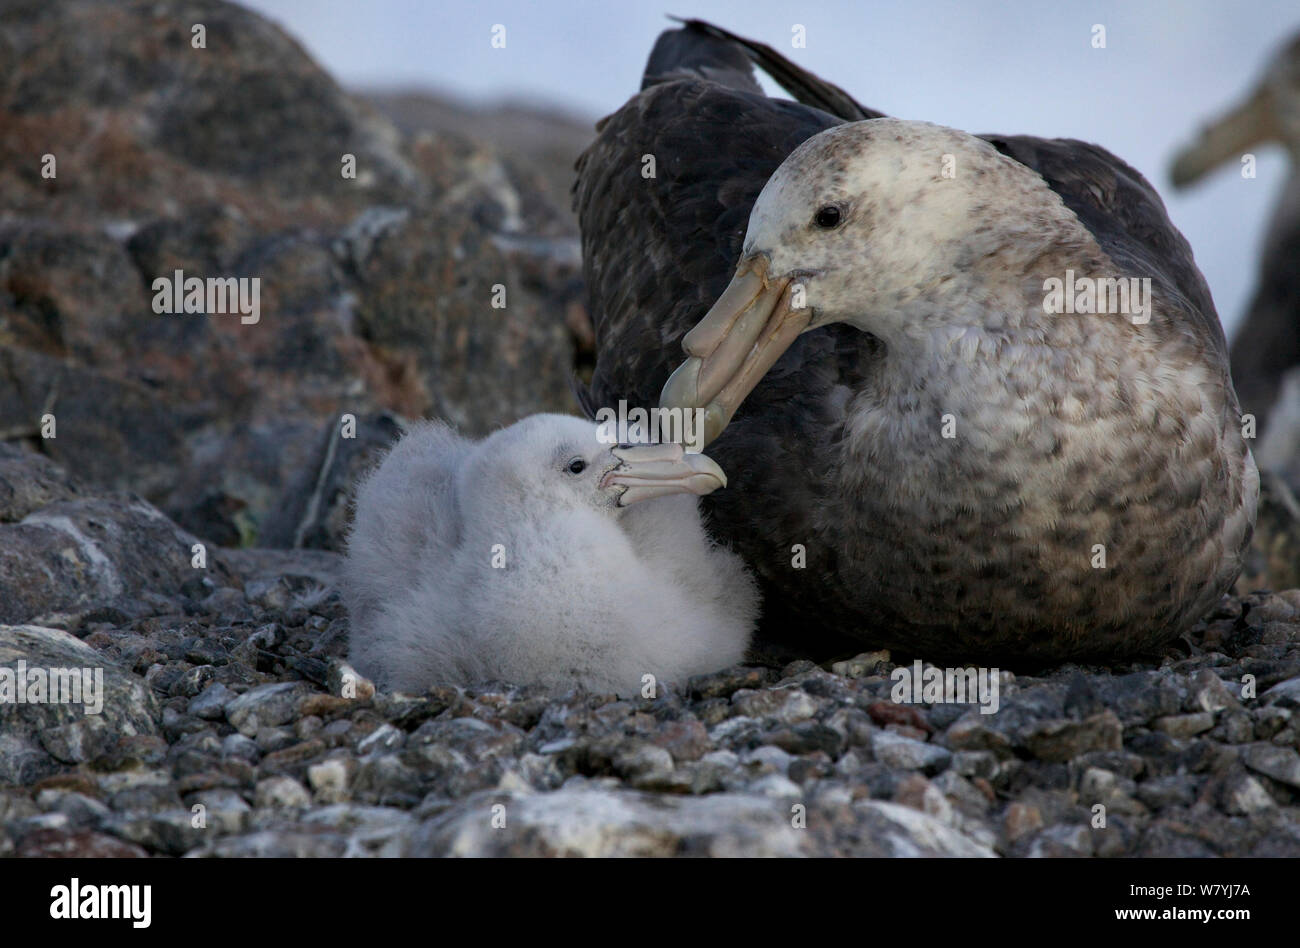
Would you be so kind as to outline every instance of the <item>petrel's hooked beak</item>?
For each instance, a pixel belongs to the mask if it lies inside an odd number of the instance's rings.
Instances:
[[[616,504],[622,508],[647,499],[678,493],[689,493],[702,496],[727,485],[725,474],[717,464],[703,454],[686,454],[681,444],[670,443],[622,446],[612,449],[612,453],[621,463],[604,474],[598,487],[603,490],[612,485],[621,485],[626,487]]]
[[[793,307],[790,303],[798,285],[792,277],[769,278],[767,256],[755,253],[741,260],[733,279],[706,315],[683,339],[683,347],[689,357],[673,372],[661,392],[661,408],[704,409],[704,445],[715,439],[730,421],[737,408],[800,333],[810,326],[811,312],[807,306]]]
[[[1235,159],[1255,145],[1279,138],[1280,131],[1274,110],[1272,92],[1265,86],[1261,86],[1245,101],[1204,128],[1195,142],[1180,150],[1172,164],[1171,177],[1175,187],[1185,187],[1226,161]]]

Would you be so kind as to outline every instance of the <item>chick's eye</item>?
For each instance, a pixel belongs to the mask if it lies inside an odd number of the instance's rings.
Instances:
[[[833,205],[828,205],[819,209],[814,218],[815,224],[819,227],[827,229],[833,228],[839,224],[841,219],[841,213],[839,208]]]
[[[576,475],[581,474],[586,468],[586,461],[580,457],[575,457],[568,462],[566,469],[569,473]]]

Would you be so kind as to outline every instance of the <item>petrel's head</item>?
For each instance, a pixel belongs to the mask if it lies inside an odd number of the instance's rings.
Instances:
[[[1278,52],[1267,66],[1263,77],[1254,90],[1233,108],[1204,127],[1196,140],[1177,154],[1172,167],[1171,178],[1176,186],[1183,187],[1194,182],[1213,169],[1231,160],[1235,161],[1255,146],[1269,142],[1280,143],[1289,150],[1294,162],[1300,162],[1300,36],[1296,36]]]
[[[705,408],[705,440],[717,437],[741,402],[800,333],[835,322],[847,323],[879,337],[889,351],[956,325],[989,325],[982,294],[999,283],[1022,279],[1029,264],[1057,234],[1068,231],[1088,239],[1080,224],[1038,174],[970,134],[928,123],[891,119],[876,119],[834,127],[801,144],[769,179],[753,207],[736,276],[703,319],[682,341],[689,358],[673,373],[660,396],[663,407]]]
[[[652,498],[674,494],[705,495],[726,484],[725,474],[710,458],[700,454],[685,454],[678,444],[623,446],[600,442],[596,424],[579,418],[553,414],[532,415],[489,436],[477,446],[474,458],[460,471],[461,491],[474,516],[489,518],[502,511],[524,516],[531,508],[590,508],[616,517],[628,506]]]

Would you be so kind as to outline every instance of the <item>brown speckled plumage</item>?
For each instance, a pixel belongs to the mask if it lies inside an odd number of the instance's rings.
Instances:
[[[821,325],[799,337],[752,392],[709,452],[728,473],[730,487],[707,499],[711,528],[749,562],[765,586],[763,635],[811,653],[878,644],[924,658],[1030,663],[1150,652],[1200,618],[1232,584],[1250,536],[1257,486],[1228,372],[1225,342],[1207,288],[1155,192],[1138,173],[1095,145],[1012,136],[972,137],[920,123],[865,122],[822,136],[792,157],[800,143],[843,122],[880,116],[773,53],[697,23],[661,36],[643,91],[601,124],[600,135],[580,161],[576,197],[598,353],[591,395],[595,405],[654,405],[666,377],[682,361],[681,340],[725,288],[742,253],[762,251],[786,266],[815,251],[834,274],[840,297],[897,314],[894,323]],[[1023,305],[1043,279],[1069,266],[1081,274],[1150,277],[1156,308],[1147,326],[1108,316],[1044,317]],[[916,167],[951,148],[963,164],[957,231],[929,236],[925,254],[897,239],[901,220],[946,200]],[[848,246],[816,243],[801,224],[804,202],[844,194],[847,230],[883,236],[857,247],[854,267],[836,268]],[[737,63],[736,44],[810,106],[767,99]],[[770,214],[750,216],[759,191],[789,156],[791,161],[770,187]],[[959,436],[943,438],[939,418],[952,414]],[[657,177],[640,177],[645,154],[656,156]],[[680,71],[671,69],[675,45],[691,50]],[[1106,547],[1107,568],[1092,568],[1097,543]],[[865,173],[858,158],[870,150],[879,162]],[[804,548],[806,568],[793,568],[794,545]],[[913,182],[895,195],[894,173]],[[709,68],[708,43],[720,50]]]

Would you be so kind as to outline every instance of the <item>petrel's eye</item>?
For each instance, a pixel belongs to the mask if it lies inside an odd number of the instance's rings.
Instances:
[[[586,461],[580,457],[575,457],[568,462],[566,470],[573,475],[580,475],[586,468]]]
[[[840,223],[841,217],[840,209],[834,205],[828,205],[819,209],[814,217],[814,221],[817,226],[826,229],[830,229],[835,227]]]

